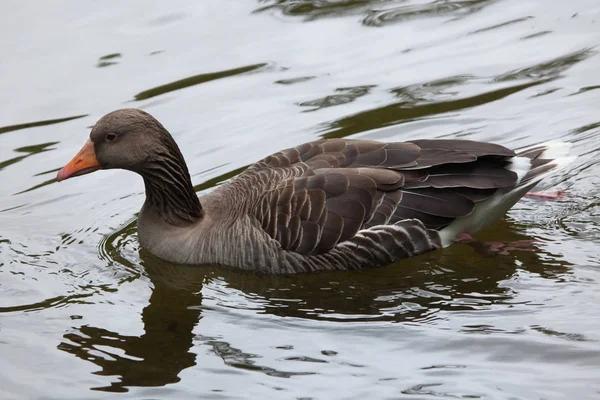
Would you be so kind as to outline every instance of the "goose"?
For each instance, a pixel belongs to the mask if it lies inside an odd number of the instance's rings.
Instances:
[[[184,157],[172,136],[159,121],[146,112],[138,109],[121,109],[106,114],[92,127],[89,138],[76,156],[57,173],[57,182],[103,169],[126,169],[141,175],[145,186],[145,200],[138,217],[138,239],[141,247],[156,257],[175,264],[213,264],[266,274],[289,274],[314,271],[347,270],[386,265],[398,260],[449,246],[462,234],[473,234],[500,218],[526,193],[548,175],[571,162],[569,143],[551,142],[532,146],[515,151],[497,144],[469,140],[431,139],[391,142],[339,138],[317,140],[277,152],[253,164],[230,181],[199,197],[195,193]]]

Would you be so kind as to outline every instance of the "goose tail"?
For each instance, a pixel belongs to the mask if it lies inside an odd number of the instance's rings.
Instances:
[[[530,166],[517,184],[517,188],[522,187],[532,188],[548,175],[564,168],[573,162],[577,158],[570,155],[572,144],[567,142],[561,142],[553,141],[524,148],[517,150],[517,157],[513,158],[513,164],[518,158],[529,160]]]
[[[473,234],[499,219],[522,197],[542,180],[551,174],[566,167],[577,158],[570,155],[572,144],[565,142],[548,142],[516,150],[516,157],[511,158],[506,168],[516,173],[518,178],[516,184],[510,189],[500,190],[488,199],[477,204],[471,214],[457,219],[439,232],[443,248],[451,245],[458,234],[465,233]]]

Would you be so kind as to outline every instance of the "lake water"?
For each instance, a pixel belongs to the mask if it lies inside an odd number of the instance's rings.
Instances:
[[[428,399],[451,398],[518,399],[600,399],[600,94],[600,3],[596,0],[313,0],[124,2],[118,1],[3,1],[0,24],[0,399]],[[180,145],[199,192],[208,191],[249,164],[278,150],[323,137],[349,137],[396,141],[420,138],[462,138],[491,141],[515,148],[553,139],[571,141],[579,158],[572,166],[545,181],[540,190],[564,190],[567,198],[558,201],[522,200],[502,220],[477,237],[483,240],[536,240],[536,252],[515,251],[494,257],[483,257],[463,244],[378,269],[285,277],[264,277],[216,268],[180,268],[163,263],[139,248],[134,221],[145,196],[140,177],[123,171],[104,171],[57,184],[55,172],[79,150],[95,121],[107,112],[124,107],[139,107],[155,115],[172,133]]]

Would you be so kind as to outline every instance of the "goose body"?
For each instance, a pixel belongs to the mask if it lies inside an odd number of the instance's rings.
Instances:
[[[382,265],[450,245],[460,233],[475,233],[499,218],[544,177],[571,161],[568,143],[549,143],[515,151],[496,144],[463,140],[420,140],[390,143],[363,140],[327,139],[311,142],[273,154],[254,164],[227,183],[199,198],[195,194],[183,156],[168,131],[148,113],[134,109],[124,109],[107,114],[93,127],[89,140],[77,156],[58,173],[58,181],[104,168],[124,168],[138,173],[145,179],[146,199],[139,215],[138,234],[141,246],[159,258],[180,264],[216,264],[264,273],[292,273],[313,271],[354,269]]]

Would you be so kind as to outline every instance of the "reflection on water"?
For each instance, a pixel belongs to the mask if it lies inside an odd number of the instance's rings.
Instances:
[[[3,398],[105,398],[108,391],[135,398],[587,398],[600,392],[597,376],[600,363],[598,302],[600,222],[598,154],[600,145],[597,5],[594,0],[566,2],[503,0],[259,0],[225,8],[220,1],[146,4],[136,1],[128,5],[85,3],[71,7],[37,5],[36,13],[17,2],[2,11],[0,25],[4,30],[0,124],[0,383]],[[241,172],[248,164],[282,148],[323,137],[360,137],[399,141],[423,137],[452,137],[496,141],[514,148],[551,139],[572,141],[579,158],[570,168],[546,181],[539,190],[564,189],[568,198],[554,202],[524,199],[501,221],[477,237],[484,241],[535,241],[535,251],[514,249],[492,258],[461,244],[377,269],[292,276],[259,276],[214,266],[192,267],[167,264],[139,249],[135,221],[144,197],[143,183],[134,175],[109,170],[57,185],[54,174],[78,150],[96,119],[112,109],[137,106],[157,116],[174,135],[186,158],[197,192],[209,191]]]
[[[500,100],[506,97],[538,85],[544,84],[560,77],[562,73],[575,64],[584,60],[595,53],[587,49],[582,50],[532,66],[512,71],[490,78],[480,78],[466,75],[449,77],[429,82],[421,83],[399,88],[393,88],[389,91],[402,100],[382,107],[360,112],[328,123],[323,138],[337,138],[387,126],[403,123],[478,106]],[[491,90],[471,96],[461,97],[461,91],[475,84],[485,87],[491,86]],[[526,82],[498,88],[492,84],[511,81]],[[348,101],[353,101],[357,96],[353,97],[347,96]]]
[[[145,274],[152,284],[152,293],[141,317],[144,331],[140,336],[123,335],[100,326],[83,325],[72,327],[57,348],[100,367],[94,374],[116,377],[110,386],[93,388],[102,391],[121,392],[135,386],[160,386],[180,381],[179,375],[184,369],[197,365],[196,356],[191,350],[194,342],[206,345],[230,367],[262,372],[269,376],[284,377],[312,374],[308,371],[282,371],[258,363],[260,356],[246,352],[221,339],[194,334],[194,329],[201,319],[203,308],[215,309],[220,307],[253,310],[260,314],[338,322],[384,321],[432,324],[439,318],[451,318],[451,313],[491,309],[502,305],[510,307],[515,301],[514,292],[501,284],[516,273],[515,260],[519,260],[525,270],[559,281],[570,271],[566,262],[544,263],[544,253],[516,252],[490,260],[460,246],[445,252],[436,252],[371,270],[307,274],[296,276],[263,276],[212,266],[196,267],[169,264],[143,251],[139,253],[141,264],[129,260],[120,251],[137,243],[133,221],[101,242],[100,255],[110,264],[126,265],[135,275]],[[495,226],[493,236],[509,241],[527,239],[515,225],[503,221]],[[535,330],[554,336],[564,336],[571,340],[586,340],[579,336],[557,332],[535,325]],[[497,328],[487,325],[465,326],[465,332],[499,332]],[[224,291],[234,291],[241,295],[231,299],[221,296]],[[323,360],[304,357],[301,362],[328,362]]]
[[[485,7],[499,1],[500,0],[466,0],[460,1],[436,0],[425,4],[413,5],[403,5],[383,10],[370,10],[362,22],[368,26],[383,26],[389,24],[420,18],[435,17],[450,17],[454,19],[460,18],[480,11]]]
[[[410,4],[405,0],[316,0],[268,0],[261,3],[268,3],[259,7],[256,12],[272,10],[278,10],[285,15],[292,16],[303,16],[307,21],[325,17],[336,17],[355,15],[364,15],[363,24],[367,26],[383,26],[408,20],[431,17],[445,17],[458,18],[472,14],[481,10],[488,5],[499,2],[499,0],[437,0],[426,2],[422,4]]]
[[[372,85],[364,85],[366,86],[361,86],[345,88],[338,88],[335,90],[336,94],[327,96],[319,99],[299,103],[300,106],[307,107],[314,107],[309,110],[305,110],[305,112],[312,111],[317,111],[317,110],[333,106],[342,105],[353,101],[360,97],[367,95],[374,86]]]
[[[393,0],[344,0],[338,1],[316,0],[303,1],[301,0],[268,0],[259,2],[267,5],[262,5],[254,11],[259,12],[271,10],[280,10],[284,15],[295,16],[301,16],[309,20],[325,17],[346,16],[361,14],[372,9],[372,7],[396,2]],[[395,1],[401,3],[403,0]]]
[[[13,131],[49,125],[57,124],[77,119],[82,118],[88,116],[87,115],[79,115],[70,117],[53,119],[49,120],[31,122],[14,125],[0,127],[0,134],[2,134]]]
[[[211,81],[245,73],[259,69],[266,66],[266,62],[261,64],[256,64],[223,71],[200,74],[175,81],[146,90],[135,95],[135,100],[144,100],[167,93]]]
[[[194,336],[192,331],[202,315],[198,306],[201,302],[201,294],[194,294],[185,289],[177,289],[157,280],[153,280],[154,287],[148,304],[141,313],[145,333],[139,337],[121,335],[103,328],[83,325],[64,335],[64,341],[57,345],[59,349],[95,364],[102,368],[95,374],[118,377],[118,382],[113,382],[110,387],[94,388],[92,389],[117,392],[126,391],[128,386],[161,386],[179,381],[178,374],[184,369],[195,365],[195,355],[190,350]]]
[[[502,74],[492,79],[497,82],[502,82],[516,80],[523,80],[544,81],[548,79],[555,79],[560,78],[562,74],[575,65],[580,62],[595,54],[595,52],[588,48],[584,48],[575,52],[558,57],[536,65],[519,69]]]
[[[20,161],[24,160],[24,159],[33,155],[48,151],[53,149],[48,149],[48,147],[53,146],[59,142],[49,142],[35,145],[22,147],[14,149],[15,152],[20,153],[26,153],[23,155],[19,156],[0,162],[0,170]]]
[[[118,64],[117,59],[121,58],[123,54],[119,53],[113,53],[100,57],[97,64],[95,65],[99,68],[102,68]]]
[[[425,322],[435,318],[440,311],[459,311],[489,307],[495,304],[508,304],[512,299],[512,291],[498,285],[516,273],[515,259],[519,261],[523,269],[539,274],[548,279],[560,279],[569,272],[568,263],[561,261],[547,264],[542,260],[548,256],[542,251],[517,251],[491,258],[483,257],[467,246],[456,245],[449,249],[400,261],[387,267],[337,273],[330,272],[284,276],[262,276],[225,268],[208,266],[198,267],[168,264],[142,251],[140,255],[143,269],[155,286],[169,287],[178,292],[186,292],[193,298],[207,285],[225,286],[236,290],[246,297],[245,301],[228,303],[226,299],[218,298],[205,294],[209,300],[217,300],[222,306],[259,309],[264,313],[287,317],[294,317],[344,322],[369,321],[414,321]],[[501,221],[493,227],[493,237],[506,241],[516,241],[531,238],[522,234],[516,226],[505,221]],[[119,247],[113,247],[116,243],[135,242],[135,238],[128,237],[135,228],[131,225],[114,234],[103,244],[105,255],[119,253]]]
[[[378,108],[351,115],[329,123],[326,132],[322,136],[326,138],[338,138],[378,128],[426,118],[439,114],[448,113],[499,100],[533,86],[544,83],[544,81],[525,83],[491,91],[470,97],[419,105],[418,103],[409,107],[406,100],[401,101]],[[406,92],[406,89],[394,89],[395,94]]]

